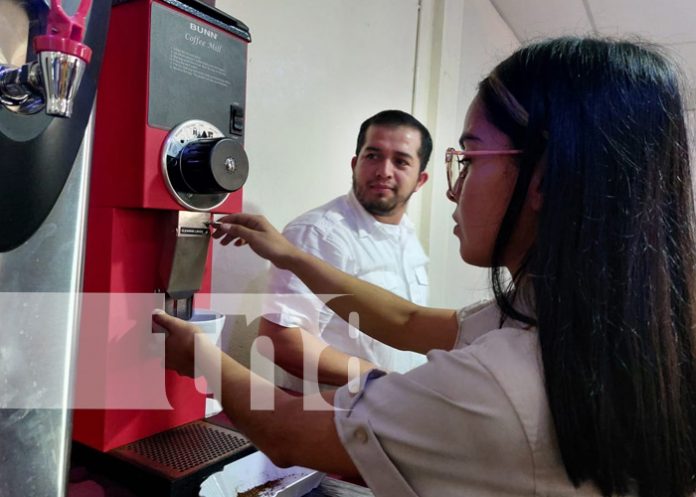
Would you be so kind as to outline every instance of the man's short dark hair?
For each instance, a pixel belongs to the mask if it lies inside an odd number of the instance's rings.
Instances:
[[[418,130],[421,136],[421,145],[418,151],[421,172],[425,170],[431,154],[433,145],[431,135],[425,126],[413,116],[405,112],[398,110],[386,110],[378,113],[364,121],[361,125],[357,140],[356,155],[359,155],[361,150],[364,145],[367,131],[371,125],[391,127],[405,126]]]

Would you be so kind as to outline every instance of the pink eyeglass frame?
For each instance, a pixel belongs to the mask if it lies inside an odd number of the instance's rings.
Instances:
[[[460,170],[455,181],[452,181],[452,167],[455,156],[475,157],[480,156],[507,155],[520,155],[524,150],[516,149],[492,150],[483,150],[467,151],[457,150],[451,147],[446,150],[445,160],[448,184],[447,197],[451,200],[455,200],[458,188],[458,184],[463,176],[462,172],[466,171],[466,168]]]

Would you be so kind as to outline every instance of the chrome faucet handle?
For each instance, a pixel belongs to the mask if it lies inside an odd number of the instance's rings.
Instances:
[[[51,0],[51,8],[47,21],[47,33],[34,38],[34,47],[39,57],[47,114],[56,116],[71,117],[74,100],[87,64],[91,58],[92,51],[87,45],[83,44],[85,20],[91,6],[92,0],[82,0],[76,12],[72,17],[67,15],[63,9],[61,0]]]
[[[92,5],[92,0],[82,0],[74,15],[69,17],[62,8],[62,0],[51,0],[51,9],[48,15],[46,34],[34,38],[33,43],[35,51],[38,55],[38,61],[33,61],[18,67],[0,64],[0,105],[20,114],[34,114],[45,108],[47,114],[62,117],[70,117],[80,83],[92,54],[91,49],[83,43],[86,17]]]

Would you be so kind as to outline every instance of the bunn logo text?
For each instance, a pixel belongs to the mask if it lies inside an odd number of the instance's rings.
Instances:
[[[190,29],[204,35],[216,40],[218,36],[218,35],[219,34],[214,31],[198,25],[192,22],[190,24]]]

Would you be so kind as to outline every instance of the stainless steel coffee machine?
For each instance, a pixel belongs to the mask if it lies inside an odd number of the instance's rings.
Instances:
[[[102,0],[76,2],[52,0],[50,7],[41,1],[0,0],[0,314],[2,321],[0,354],[0,496],[30,495],[61,496],[65,494],[70,432],[71,389],[80,298],[89,166],[91,155],[93,124],[93,107],[110,12],[110,3]]]

